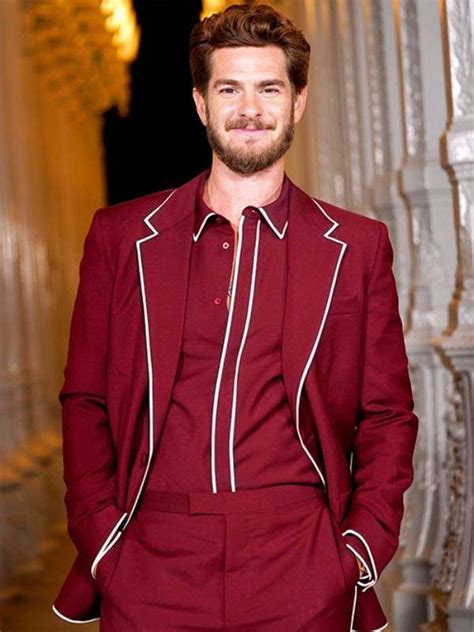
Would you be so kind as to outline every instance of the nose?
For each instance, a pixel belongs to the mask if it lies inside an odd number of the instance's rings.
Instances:
[[[256,93],[252,90],[250,91],[243,91],[239,105],[239,114],[242,116],[246,116],[250,118],[261,116],[262,113],[261,108],[261,104]]]

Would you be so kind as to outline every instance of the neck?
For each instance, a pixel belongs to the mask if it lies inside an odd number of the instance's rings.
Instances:
[[[284,158],[282,158],[266,170],[247,175],[238,174],[232,171],[214,155],[210,174],[206,182],[204,194],[204,200],[209,207],[227,218],[236,229],[243,210],[247,205],[264,206],[276,200],[280,194],[284,176]]]

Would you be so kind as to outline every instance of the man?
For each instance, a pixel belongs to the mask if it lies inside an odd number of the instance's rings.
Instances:
[[[397,548],[404,494],[413,479],[412,457],[417,430],[392,267],[393,254],[385,224],[309,197],[284,175],[284,158],[306,104],[309,45],[290,21],[268,6],[237,5],[196,25],[190,41],[195,104],[213,151],[212,168],[182,186],[96,212],[85,243],[78,294],[74,308],[65,380],[60,396],[63,407],[64,461],[69,531],[79,553],[53,608],[59,616],[76,623],[100,617],[102,631],[208,630],[379,631],[388,625],[373,588]]]

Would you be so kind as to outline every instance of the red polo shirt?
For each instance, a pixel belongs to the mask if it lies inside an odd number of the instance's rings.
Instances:
[[[231,491],[285,484],[318,484],[321,480],[299,442],[284,386],[281,363],[281,349],[286,290],[287,262],[287,241],[285,237],[289,220],[289,181],[285,175],[281,192],[277,200],[262,208],[249,206],[242,210],[238,231],[238,243],[234,245],[234,231],[228,219],[208,207],[203,199],[204,176],[197,191],[194,229],[184,331],[179,365],[163,432],[150,473],[148,489],[178,492]],[[226,302],[235,248],[236,252],[229,309]]]

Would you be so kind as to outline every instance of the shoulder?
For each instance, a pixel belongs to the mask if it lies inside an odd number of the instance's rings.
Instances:
[[[348,248],[348,255],[354,264],[354,261],[365,262],[370,273],[373,271],[378,261],[391,268],[393,261],[393,250],[388,227],[385,223],[377,219],[339,207],[324,201],[313,198],[314,203],[318,206],[323,213],[327,213],[334,223],[335,229],[333,235],[335,239],[345,242]]]
[[[335,205],[327,201],[312,197],[312,201],[318,208],[324,214],[337,225],[337,235],[348,238],[350,237],[364,241],[379,241],[381,237],[387,233],[387,225],[382,221],[364,214]]]
[[[345,243],[349,259],[354,266],[356,262],[364,265],[366,272],[374,269],[378,260],[387,261],[390,267],[393,261],[393,249],[390,238],[388,226],[381,220],[344,208],[335,205],[321,199],[311,198],[313,202],[328,219],[333,222],[333,229],[326,233],[334,240]]]
[[[148,215],[157,209],[172,193],[176,189],[167,189],[161,191],[155,192],[113,205],[101,208],[96,211],[93,218],[100,223],[101,228],[107,232],[120,233],[126,233],[129,228],[134,233],[137,229],[137,227],[141,229],[144,221]]]
[[[378,245],[381,238],[388,235],[387,227],[382,221],[351,209],[344,208],[328,201],[308,194],[290,179],[292,199],[298,207],[302,208],[304,216],[308,217],[308,214],[318,213],[322,222],[321,227],[326,233],[334,238],[349,242],[354,246],[358,244],[366,250],[370,250]]]
[[[150,232],[144,222],[147,216],[159,207],[175,189],[168,189],[146,195],[127,201],[97,209],[93,215],[86,240],[94,240],[105,253],[112,269],[116,268],[120,260],[128,258],[135,248],[136,241]]]

